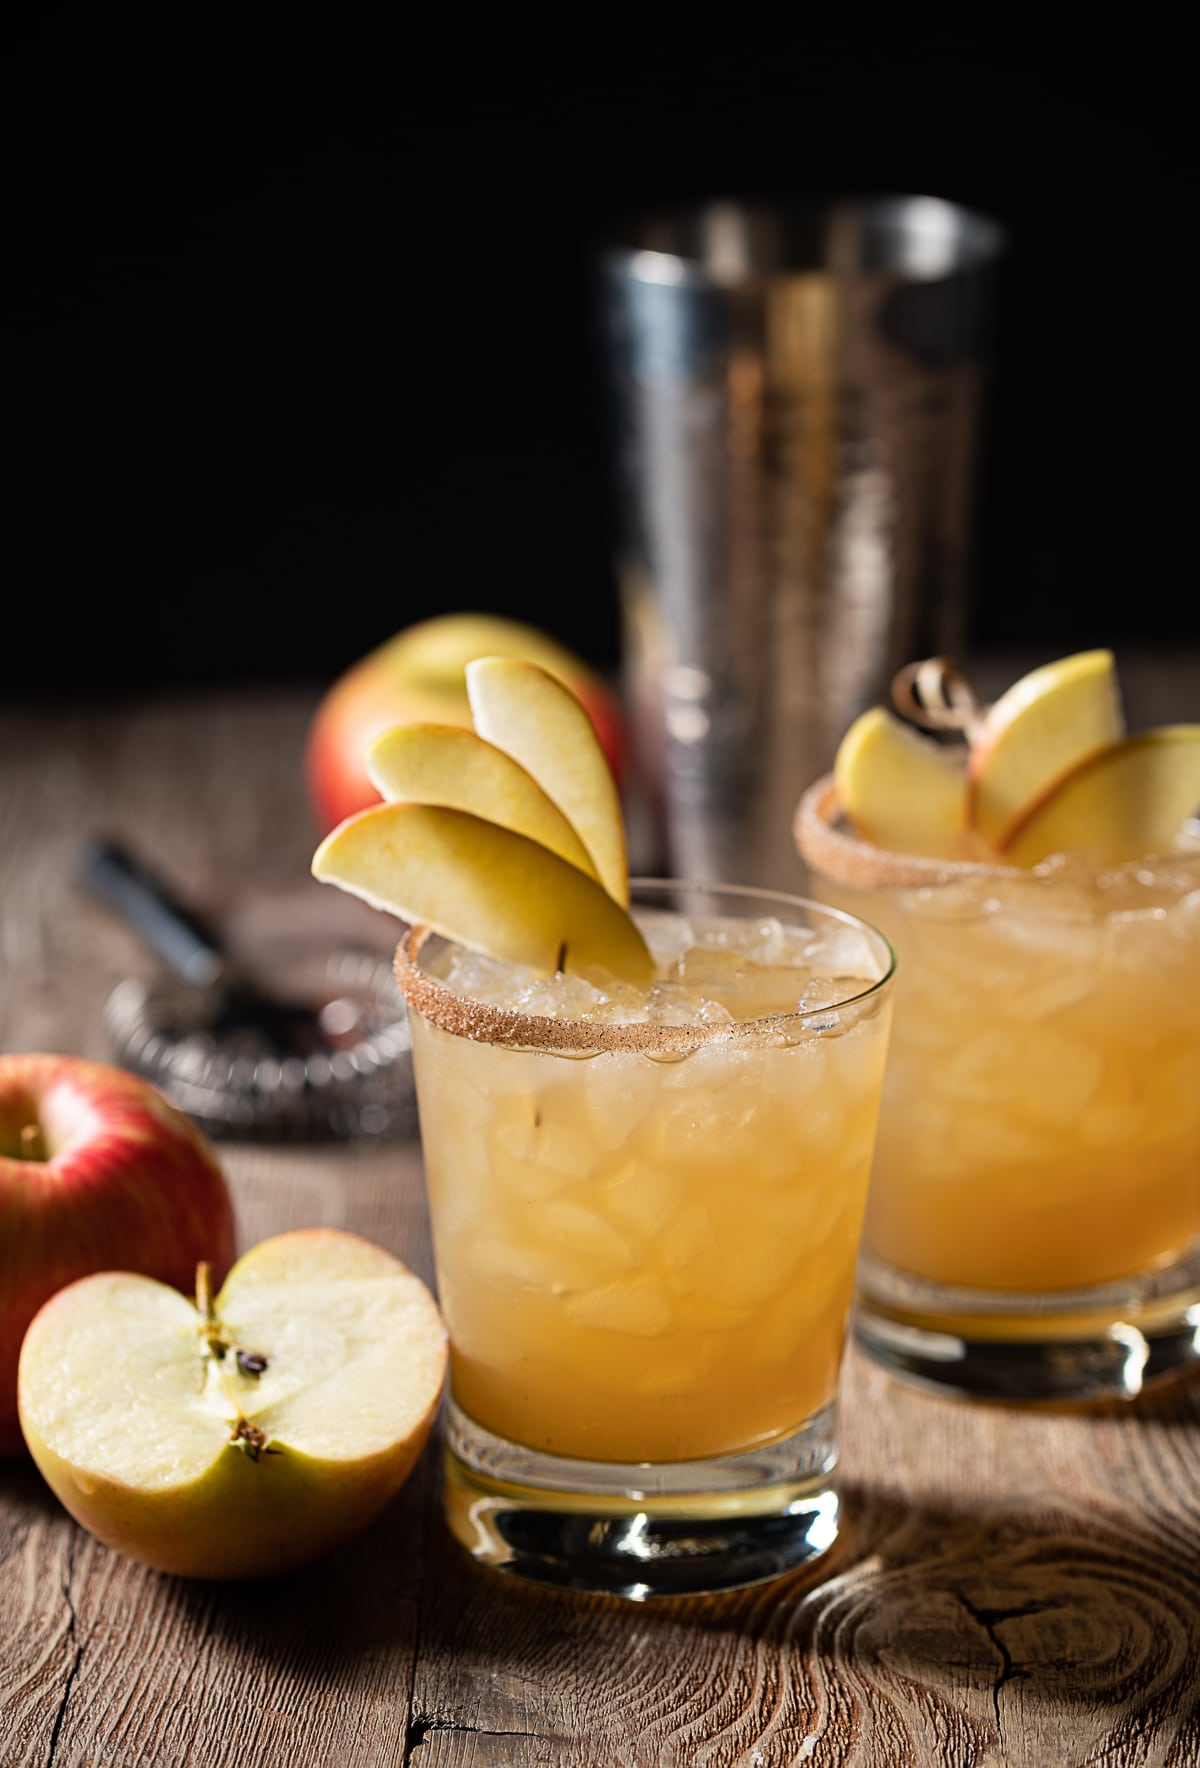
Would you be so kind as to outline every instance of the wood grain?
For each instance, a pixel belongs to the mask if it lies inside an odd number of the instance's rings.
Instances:
[[[962,1768],[1191,1768],[1200,1763],[1200,1385],[1194,1382],[1121,1406],[1049,1414],[966,1406],[900,1386],[852,1352],[843,1390],[845,1529],[822,1569],[736,1596],[638,1606],[541,1592],[485,1573],[463,1557],[440,1526],[435,1446],[390,1512],[347,1551],[276,1584],[212,1587],[156,1577],[100,1547],[66,1518],[27,1463],[0,1467],[0,1768],[322,1768],[334,1764],[411,1764],[413,1768],[768,1768],[801,1763]],[[82,832],[122,833],[248,944],[282,917],[322,932],[343,912],[307,876],[314,836],[301,789],[300,752],[312,696],[278,691],[115,707],[0,710],[0,1049],[44,1047],[106,1057],[102,1004],[114,982],[154,961],[72,882]],[[278,1148],[222,1143],[244,1245],[289,1226],[332,1222],[370,1235],[431,1276],[418,1143],[367,1148]],[[383,942],[391,931],[366,914],[354,933]],[[1154,676],[1145,677],[1138,703],[1154,707]]]

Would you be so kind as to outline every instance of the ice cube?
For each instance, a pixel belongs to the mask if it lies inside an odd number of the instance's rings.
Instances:
[[[711,1298],[719,1305],[735,1309],[754,1308],[775,1294],[792,1278],[801,1257],[801,1250],[793,1236],[779,1234],[762,1224],[765,1231],[753,1233],[748,1224],[743,1232],[724,1246],[720,1260],[714,1261],[709,1280]]]
[[[590,1134],[597,1148],[610,1153],[624,1145],[661,1096],[664,1084],[661,1068],[640,1055],[612,1051],[589,1066],[584,1094]]]
[[[604,1207],[619,1224],[644,1240],[661,1234],[690,1193],[690,1185],[679,1171],[655,1166],[631,1158],[623,1162],[606,1180],[603,1187]]]
[[[770,964],[758,962],[742,953],[701,947],[687,953],[680,966],[681,982],[719,1003],[722,1012],[709,1012],[704,1015],[710,1022],[719,1018],[744,1022],[750,1019],[795,1014],[800,994],[810,976],[808,969],[786,963]],[[858,987],[849,993],[861,992]]]
[[[595,1212],[572,1200],[553,1199],[539,1215],[539,1234],[546,1244],[584,1257],[595,1265],[597,1277],[630,1269],[635,1262],[634,1251],[613,1225]]]
[[[434,961],[430,968],[451,988],[462,994],[486,1001],[506,1001],[534,978],[534,972],[525,966],[517,966],[462,946],[451,946]]]
[[[463,1285],[510,1284],[552,1295],[562,1295],[585,1290],[592,1274],[577,1262],[573,1265],[555,1249],[536,1245],[528,1240],[482,1231],[477,1228],[469,1243],[470,1251],[459,1268]]]
[[[990,1027],[975,1034],[947,1062],[942,1073],[946,1091],[962,1103],[995,1107],[998,1120],[1006,1101],[1022,1115],[1043,1123],[1063,1126],[1073,1122],[1098,1092],[1103,1076],[1103,1060],[1098,1050],[1081,1038],[1067,1034],[1047,1024],[1022,1023]]]
[[[683,988],[718,993],[738,990],[744,983],[747,973],[752,967],[744,953],[700,945],[691,947],[678,957],[674,970],[674,978]]]
[[[512,1003],[517,1010],[531,1015],[553,1019],[586,1019],[608,1000],[604,990],[582,976],[562,973],[551,976],[538,977],[527,983],[513,998]]]
[[[691,1275],[693,1268],[717,1243],[717,1234],[710,1210],[703,1201],[693,1200],[684,1204],[663,1232],[660,1243],[660,1253],[670,1271],[688,1274],[688,1280],[679,1286],[671,1285],[677,1294],[689,1292],[693,1286]]]
[[[692,925],[685,917],[664,911],[640,910],[637,916],[638,923],[658,968],[664,971],[670,969],[679,957],[697,942]]]
[[[669,1332],[674,1324],[674,1311],[670,1294],[662,1280],[648,1273],[609,1284],[572,1298],[566,1305],[565,1312],[573,1325],[591,1330],[606,1331],[647,1338],[657,1338]]]
[[[801,962],[810,937],[807,931],[787,927],[774,916],[757,918],[706,917],[693,919],[694,947],[712,952],[723,952],[744,957],[760,963]]]
[[[877,980],[881,973],[879,952],[873,936],[853,926],[839,924],[821,930],[806,947],[804,962],[811,971],[824,976],[859,976]]]
[[[715,1023],[733,1023],[734,1016],[727,1007],[701,990],[675,981],[666,980],[654,984],[646,1000],[646,1017],[653,1023],[675,1025],[701,1025]]]

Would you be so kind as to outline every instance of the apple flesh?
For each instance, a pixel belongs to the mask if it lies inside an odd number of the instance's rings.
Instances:
[[[1088,757],[1119,741],[1125,730],[1112,653],[1105,649],[1078,653],[1037,668],[1018,680],[991,706],[972,735],[968,772],[968,817],[973,828],[996,852],[1006,849],[1017,826],[1054,786]]]
[[[1175,846],[1188,819],[1200,811],[1200,725],[1176,725],[1142,731],[1089,756],[1030,809],[1011,834],[1002,856],[1010,863],[1030,866],[1058,852],[1079,852],[1103,864],[1118,864],[1167,853]]]
[[[596,877],[596,868],[574,827],[528,771],[504,751],[487,742],[474,731],[454,726],[420,724],[393,727],[371,745],[366,757],[367,771],[385,801],[419,803],[466,811],[538,841],[572,865]]]
[[[477,732],[524,767],[565,814],[584,843],[607,892],[624,907],[629,901],[627,853],[621,806],[615,780],[583,706],[562,681],[527,659],[490,656],[471,661],[466,670],[468,699]]]
[[[966,778],[961,755],[933,743],[881,708],[871,708],[853,722],[838,748],[834,774],[841,809],[858,833],[879,847],[926,856],[962,858],[966,855]]]
[[[34,1461],[70,1515],[105,1544],[161,1572],[207,1579],[245,1579],[289,1571],[332,1550],[364,1529],[401,1489],[430,1433],[444,1381],[447,1337],[429,1290],[396,1257],[370,1242],[340,1231],[309,1228],[260,1242],[237,1263],[213,1302],[202,1269],[195,1301],[151,1279],[124,1272],[96,1273],[59,1292],[38,1312],[23,1341],[19,1377],[20,1419]]]
[[[543,972],[603,970],[647,986],[654,972],[650,955],[630,915],[595,880],[536,841],[469,813],[439,806],[397,803],[375,806],[345,821],[319,845],[312,862],[312,874],[413,925],[424,925],[469,947]]]
[[[17,1366],[22,1337],[35,1314],[56,1291],[82,1276],[119,1265],[185,1288],[192,1283],[197,1262],[206,1258],[220,1281],[235,1258],[235,1214],[221,1168],[201,1132],[147,1083],[121,1070],[75,1057],[40,1053],[0,1055],[0,1456],[18,1456],[26,1452],[17,1416]]]
[[[457,613],[437,617],[406,628],[347,670],[328,690],[317,707],[307,738],[305,765],[309,796],[322,833],[380,798],[363,761],[372,740],[394,725],[433,721],[469,727],[471,720],[464,675],[466,663],[484,655],[527,657],[567,684],[585,707],[616,780],[622,779],[625,748],[623,715],[616,694],[587,663],[538,628],[499,617],[473,613]]]

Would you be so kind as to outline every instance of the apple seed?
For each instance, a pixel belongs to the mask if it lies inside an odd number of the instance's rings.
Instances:
[[[197,1309],[204,1317],[203,1337],[206,1351],[218,1362],[223,1362],[228,1351],[233,1351],[239,1374],[257,1379],[267,1370],[270,1362],[264,1353],[238,1346],[230,1332],[216,1317],[211,1291],[211,1267],[206,1261],[197,1265],[195,1302]]]

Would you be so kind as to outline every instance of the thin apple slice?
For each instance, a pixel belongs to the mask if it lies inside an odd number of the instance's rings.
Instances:
[[[1080,852],[1103,863],[1116,864],[1170,851],[1188,819],[1200,809],[1200,725],[1174,725],[1139,732],[1084,759],[1065,779],[1060,780],[1011,832],[1002,856],[1011,863],[1029,866],[1057,852]]]
[[[466,665],[467,692],[476,729],[484,739],[509,754],[533,776],[570,821],[595,863],[595,869],[608,894],[624,907],[629,901],[627,853],[619,796],[615,781],[587,713],[569,689],[539,666],[526,660],[503,657],[480,657]]]
[[[635,983],[648,984],[654,970],[647,948],[629,915],[593,878],[527,837],[461,810],[404,803],[372,807],[345,821],[322,842],[311,863],[314,877],[338,886],[413,925],[425,925],[471,948],[548,973],[561,968],[578,972],[601,968]]]
[[[994,849],[1006,849],[1017,827],[1055,785],[1088,757],[1121,740],[1125,729],[1112,653],[1106,649],[1078,653],[1035,669],[1013,684],[989,709],[973,734],[968,765],[968,821]]]
[[[921,855],[961,859],[965,847],[967,784],[961,756],[920,735],[878,706],[863,713],[848,729],[836,753],[834,776],[841,809],[859,834],[880,847]]]
[[[370,745],[365,758],[367,774],[387,802],[411,802],[466,811],[533,839],[594,878],[599,878],[591,856],[567,818],[522,764],[472,731],[461,727],[427,723],[393,727]]]

